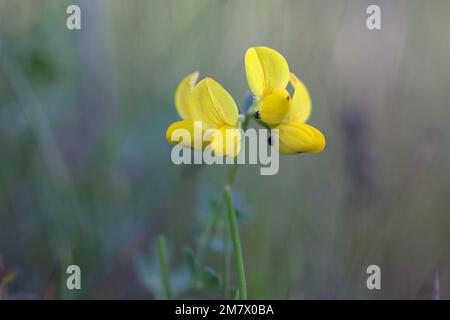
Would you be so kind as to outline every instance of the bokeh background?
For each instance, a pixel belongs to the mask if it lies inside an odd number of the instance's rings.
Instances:
[[[446,0],[350,1],[284,0],[144,0],[126,1],[0,0],[0,275],[17,272],[8,288],[7,298],[57,299],[150,299],[162,297],[156,243],[159,234],[167,236],[172,286],[178,298],[222,298],[216,279],[223,276],[223,256],[227,249],[221,218],[210,233],[213,216],[222,214],[220,199],[229,166],[175,166],[170,159],[171,147],[164,138],[166,127],[178,118],[172,98],[179,80],[196,69],[220,82],[242,107],[249,93],[244,70],[244,50],[257,45],[271,46],[286,56],[291,68],[308,86],[314,106],[310,123],[323,131],[327,139],[326,151],[317,155],[281,156],[280,171],[276,176],[259,176],[259,166],[247,165],[240,167],[233,193],[238,210],[250,298],[297,299],[321,298],[330,299],[419,299],[450,298],[450,172],[449,168],[450,66],[450,2]],[[201,243],[206,243],[201,266],[208,266],[212,282],[195,283],[188,265]],[[370,31],[366,28],[366,7],[372,3],[382,6],[382,30]],[[82,291],[66,290],[66,267],[70,264],[82,267]],[[366,287],[366,268],[373,263],[382,267],[382,290],[369,291]],[[66,7],[71,4],[80,4],[82,31],[66,30]]]

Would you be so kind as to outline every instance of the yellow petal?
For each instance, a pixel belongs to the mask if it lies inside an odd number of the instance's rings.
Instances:
[[[276,127],[279,133],[275,133],[275,138],[278,137],[279,141],[278,149],[280,153],[289,154],[312,152],[313,153],[321,152],[325,146],[325,137],[319,130],[307,124],[296,120],[285,122]]]
[[[292,100],[292,108],[287,119],[287,120],[291,120],[296,119],[302,122],[306,122],[309,118],[311,113],[311,101],[309,93],[305,85],[291,72],[290,82],[295,91],[294,92]]]
[[[198,105],[196,112],[198,119],[203,121],[204,125],[208,128],[214,128],[218,129],[224,125],[235,126],[238,119],[238,108],[233,98],[221,85],[211,78],[205,78],[198,83],[194,90],[195,98]]]
[[[192,110],[194,107],[192,103],[192,93],[196,82],[199,76],[199,72],[193,72],[184,78],[180,83],[177,88],[175,95],[175,105],[178,113],[181,118],[185,120],[193,119],[192,114]]]
[[[261,101],[258,106],[258,115],[261,120],[270,126],[276,126],[284,121],[291,109],[291,103],[289,94],[287,90],[283,89],[274,90],[273,93],[264,97]]]
[[[287,86],[289,79],[289,70],[288,63],[282,55],[273,49],[265,47],[255,47],[247,50],[245,57],[245,66],[247,79],[250,89],[258,98],[271,93],[274,89],[283,89]]]
[[[200,121],[188,120],[183,120],[172,123],[169,127],[166,132],[166,138],[169,143],[174,144],[181,144],[187,147],[198,149],[203,149],[209,144],[208,141],[203,142],[203,137],[204,131],[202,125]]]
[[[223,156],[236,157],[239,153],[241,149],[241,134],[239,129],[226,125],[215,131],[211,138],[211,146],[215,156]]]

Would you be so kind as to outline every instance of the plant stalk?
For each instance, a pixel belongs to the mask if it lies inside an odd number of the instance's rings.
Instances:
[[[165,237],[161,234],[158,239],[158,248],[160,264],[162,285],[164,285],[163,286],[166,299],[168,300],[172,299],[172,294],[170,284],[169,271],[169,267]]]
[[[244,265],[240,240],[238,227],[236,213],[232,202],[232,198],[231,189],[229,185],[225,185],[225,200],[226,202],[229,221],[230,231],[232,241],[236,264],[236,268],[238,281],[239,295],[240,300],[247,300],[247,289],[245,275]]]

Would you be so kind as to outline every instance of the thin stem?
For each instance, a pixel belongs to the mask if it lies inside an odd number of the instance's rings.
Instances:
[[[172,294],[170,286],[169,272],[169,268],[167,252],[165,238],[163,235],[160,235],[158,239],[158,247],[160,264],[162,285],[164,289],[165,295],[168,300],[172,299]]]
[[[230,255],[230,229],[228,225],[228,223],[226,223],[224,229],[225,234],[224,235],[224,267],[223,286],[223,290],[225,299],[229,299],[230,289],[230,271],[231,267],[230,266],[231,262]],[[227,222],[227,219],[225,219],[225,222]]]
[[[245,274],[240,241],[236,215],[232,201],[231,190],[231,186],[233,185],[239,166],[235,163],[229,173],[228,178],[228,185],[225,186],[225,193],[224,195],[226,203],[229,220],[228,228],[225,224],[224,249],[224,277],[223,288],[225,299],[229,299],[230,289],[230,252],[229,248],[230,240],[230,235],[232,236],[233,246],[236,261],[238,278],[240,298],[243,300],[247,298],[247,294]],[[249,111],[240,118],[241,128],[245,131],[248,126],[250,118],[254,116],[254,108],[250,108]]]
[[[235,258],[236,264],[237,274],[238,280],[239,296],[241,300],[247,300],[247,291],[243,259],[239,234],[236,215],[232,201],[231,189],[229,185],[225,185],[225,199],[227,206],[231,238],[232,240]]]
[[[250,118],[254,116],[254,112],[252,111],[248,111],[250,112],[245,113],[241,119],[241,127],[244,132],[247,128],[250,120]],[[232,186],[235,180],[236,175],[238,170],[238,166],[237,162],[235,163],[234,163],[232,168],[231,169],[228,176],[228,183],[231,187]]]

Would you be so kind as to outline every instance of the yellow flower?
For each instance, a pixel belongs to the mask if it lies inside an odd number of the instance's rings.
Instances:
[[[211,78],[205,78],[196,84],[199,74],[198,72],[194,72],[183,79],[180,83],[175,94],[175,105],[178,113],[183,120],[176,122],[169,126],[166,132],[166,138],[170,143],[175,144],[181,143],[186,146],[198,149],[203,149],[210,145],[213,151],[216,156],[237,156],[240,150],[240,141],[241,137],[238,125],[238,109],[236,104],[232,97],[221,85]],[[189,133],[189,137],[177,134],[179,129],[184,129],[185,132]]]
[[[279,144],[278,149],[280,153],[288,154],[303,153],[309,152],[314,153],[321,152],[325,146],[325,139],[322,133],[315,128],[297,119],[296,119],[283,123],[276,127],[275,128],[279,131],[274,131],[274,135],[276,135],[279,140]]]
[[[257,99],[256,105],[257,115],[261,120],[271,127],[278,130],[279,145],[278,148],[281,153],[291,154],[305,152],[319,152],[323,150],[325,146],[325,139],[322,133],[315,128],[305,123],[308,120],[311,113],[311,101],[308,91],[303,83],[292,73],[290,73],[288,63],[282,55],[273,49],[265,47],[255,47],[247,50],[245,57],[245,66],[247,78],[250,89]],[[289,82],[293,88],[294,92],[292,99],[286,88]]]

